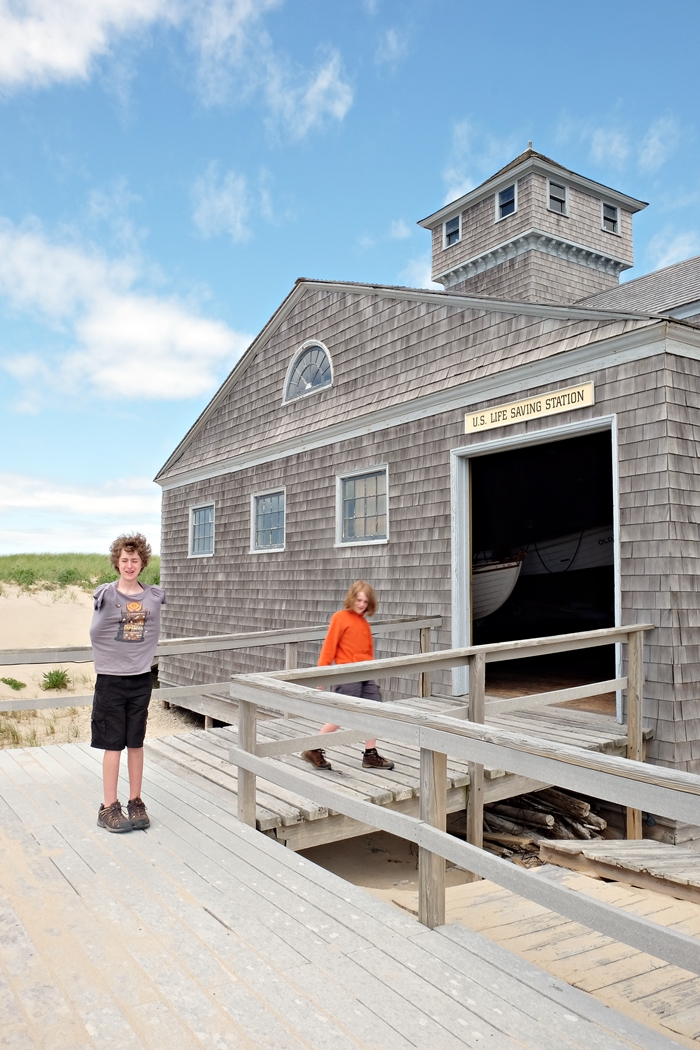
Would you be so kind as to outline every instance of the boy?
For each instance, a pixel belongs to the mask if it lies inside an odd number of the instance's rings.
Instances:
[[[104,801],[100,806],[97,823],[111,832],[122,832],[147,828],[150,823],[141,795],[143,768],[143,744],[152,685],[151,666],[159,638],[161,607],[166,600],[163,588],[140,583],[138,577],[151,559],[151,548],[142,533],[118,536],[110,548],[110,561],[120,576],[116,582],[99,586],[94,593],[94,611],[90,634],[97,677],[93,702],[91,746],[104,749],[103,768]],[[126,746],[130,793],[127,818],[117,797],[117,790],[121,753]]]

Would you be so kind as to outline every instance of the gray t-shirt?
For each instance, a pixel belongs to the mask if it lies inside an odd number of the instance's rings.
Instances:
[[[95,669],[98,674],[109,674],[126,676],[142,674],[150,670],[159,638],[161,608],[166,602],[165,592],[161,587],[144,584],[142,593],[138,595],[124,595],[117,588],[117,582],[100,586],[94,592],[94,611],[90,632]]]

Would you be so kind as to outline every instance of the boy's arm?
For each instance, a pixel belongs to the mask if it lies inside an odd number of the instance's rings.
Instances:
[[[330,666],[334,661],[339,641],[343,631],[342,621],[340,613],[337,613],[332,616],[327,634],[322,646],[318,661],[318,666]]]

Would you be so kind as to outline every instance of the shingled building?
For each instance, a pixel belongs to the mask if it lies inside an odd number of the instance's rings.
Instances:
[[[168,594],[167,631],[170,636],[266,629],[324,622],[338,606],[350,581],[365,577],[378,587],[381,615],[442,615],[438,645],[451,646],[637,622],[655,623],[646,648],[645,719],[654,732],[649,760],[700,773],[700,470],[700,258],[621,284],[618,276],[633,265],[632,216],[646,204],[574,173],[529,148],[492,178],[420,222],[432,235],[433,277],[444,291],[300,279],[156,477],[163,490],[162,571]],[[269,652],[258,650],[246,655],[191,656],[163,661],[162,676],[173,684],[220,679],[230,671],[274,666]],[[492,595],[478,570],[511,564],[516,579]],[[381,656],[415,650],[407,638],[382,639]],[[605,667],[569,668],[579,674],[614,670],[620,654],[602,653]]]

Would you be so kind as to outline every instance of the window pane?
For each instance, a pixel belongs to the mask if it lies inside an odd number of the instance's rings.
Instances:
[[[342,542],[381,539],[386,538],[386,472],[382,471],[343,480],[341,489],[342,507]]]
[[[192,518],[191,541],[191,554],[209,554],[214,552],[214,505],[200,508],[196,508],[191,511]]]
[[[284,547],[284,519],[285,513],[283,492],[279,492],[255,498],[255,548],[260,550]]]
[[[498,198],[499,202],[499,214],[501,218],[514,212],[515,208],[515,184],[499,192]]]
[[[445,223],[445,236],[446,244],[449,245],[456,243],[459,239],[459,223],[460,225],[459,215]]]
[[[322,346],[310,346],[299,357],[287,384],[286,399],[290,400],[316,389],[320,389],[332,385],[332,378],[330,361]]]

